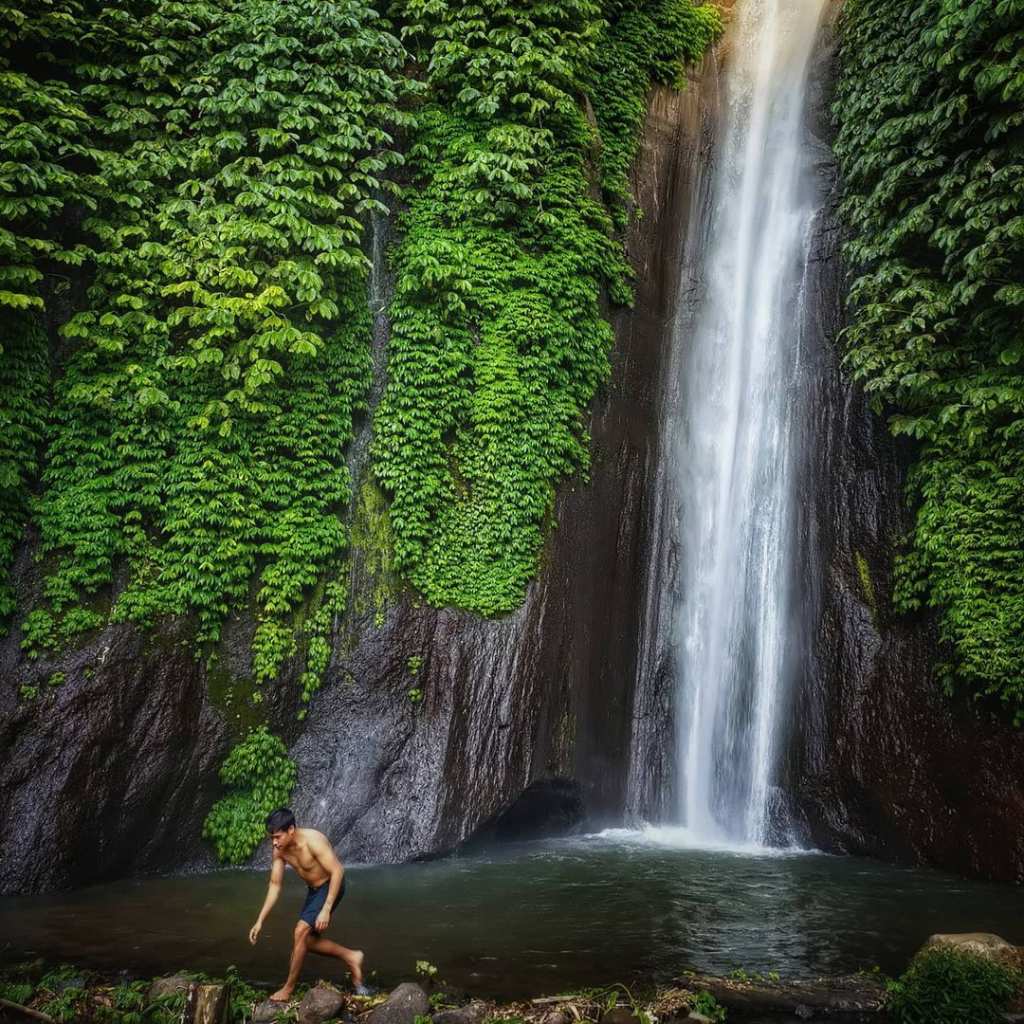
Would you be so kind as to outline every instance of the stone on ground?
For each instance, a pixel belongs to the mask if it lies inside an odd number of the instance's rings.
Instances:
[[[190,988],[191,980],[182,973],[155,979],[150,985],[147,992],[147,1002],[151,1003],[160,998],[171,995],[186,994]]]
[[[473,1002],[468,1005],[459,1008],[442,1010],[433,1015],[433,1024],[480,1024],[487,1015],[488,1009],[487,1004],[480,1002]]]
[[[929,937],[922,948],[921,952],[938,947],[1001,962],[1014,959],[1017,952],[1016,947],[994,933],[960,933],[936,934]]]
[[[268,999],[258,1004],[253,1011],[252,1024],[272,1024],[279,1019],[284,1019],[287,1009],[292,1003],[285,1004],[272,1002]]]
[[[344,1003],[342,995],[335,990],[324,985],[318,985],[308,991],[298,1007],[298,1024],[320,1024],[338,1016]]]
[[[374,1008],[366,1019],[366,1024],[413,1024],[417,1015],[426,1015],[429,1011],[429,1001],[425,992],[418,984],[406,982],[400,985],[392,991],[384,1003]]]

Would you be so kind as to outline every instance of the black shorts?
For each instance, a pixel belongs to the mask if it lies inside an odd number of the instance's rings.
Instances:
[[[308,891],[299,916],[300,920],[305,922],[314,930],[317,917],[325,905],[328,896],[330,884],[329,880],[316,888],[308,887]],[[346,879],[344,875],[338,895],[330,909],[332,913],[345,894],[346,886]]]

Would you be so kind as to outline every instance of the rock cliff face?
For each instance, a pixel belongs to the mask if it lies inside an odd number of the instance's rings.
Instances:
[[[159,644],[145,641],[136,630],[121,625],[107,630],[98,640],[50,665],[26,667],[14,640],[8,636],[0,649],[0,818],[5,824],[6,837],[0,861],[0,892],[6,893],[66,887],[182,863],[184,853],[194,851],[204,815],[217,786],[216,770],[227,746],[225,723],[208,701],[203,672],[169,628]],[[35,680],[42,692],[31,702],[18,704],[20,680]],[[67,678],[52,687],[45,682],[57,671]]]
[[[295,720],[296,666],[270,696],[271,716],[300,767],[294,806],[303,820],[323,829],[350,860],[394,861],[438,854],[478,834],[518,836],[558,828],[670,817],[673,783],[671,621],[675,514],[662,466],[662,428],[679,401],[669,345],[676,319],[685,327],[700,292],[700,262],[717,111],[718,54],[709,59],[684,93],[653,93],[635,183],[644,215],[627,243],[638,277],[635,309],[617,314],[612,377],[593,407],[591,480],[563,487],[539,575],[517,613],[497,621],[419,605],[386,575],[387,542],[366,483],[358,487],[350,609],[336,626],[328,676],[304,724]],[[924,862],[995,878],[1024,880],[1024,746],[1017,731],[944,699],[929,675],[936,650],[929,620],[896,620],[886,606],[893,550],[905,525],[902,498],[905,457],[838,369],[835,342],[842,306],[835,173],[828,149],[828,91],[833,62],[829,32],[823,34],[810,127],[818,138],[823,208],[816,240],[814,325],[821,338],[813,364],[817,444],[805,468],[804,552],[798,571],[807,603],[808,651],[784,785],[793,818],[807,839],[825,848]],[[137,872],[211,864],[199,837],[202,819],[219,791],[216,774],[242,710],[230,682],[247,677],[250,622],[232,623],[219,664],[211,671],[193,658],[183,623],[164,624],[148,639],[130,626],[112,626],[80,650],[32,665],[20,654],[17,629],[0,641],[0,817],[7,829],[0,869],[0,893],[77,885]],[[25,551],[16,575],[26,605],[36,583]],[[353,447],[351,465],[357,479],[364,475],[367,428]],[[388,283],[378,260],[373,299],[383,309]],[[387,324],[380,315],[377,337],[379,395]],[[26,705],[17,699],[20,685],[36,685],[41,694]],[[384,225],[376,225],[375,246],[382,253]]]
[[[811,357],[804,369],[815,401],[807,433],[815,439],[803,466],[799,555],[793,571],[803,603],[803,657],[794,667],[797,706],[779,794],[793,831],[803,842],[833,851],[872,855],[903,862],[932,864],[966,874],[1004,880],[1024,881],[1024,745],[1020,732],[963,701],[948,701],[933,678],[932,666],[940,655],[929,616],[896,617],[889,605],[893,559],[910,521],[903,500],[905,473],[912,451],[896,442],[840,368],[838,335],[842,325],[844,271],[837,214],[839,185],[831,149],[830,94],[835,75],[835,21],[841,4],[833,3],[821,35],[813,75],[807,127],[815,150],[822,206],[816,225],[808,292],[812,301],[803,350]],[[675,605],[676,507],[663,474],[649,499],[651,552],[634,699],[634,749],[627,804],[634,817],[656,820],[673,817],[674,771],[672,612]],[[701,260],[706,240],[699,211],[706,208],[707,172],[717,117],[713,80],[705,82],[705,153],[694,181],[690,225],[680,266],[683,280],[676,314],[683,345],[701,287]],[[670,421],[677,384],[670,369],[659,423]]]
[[[421,606],[386,577],[386,539],[374,514],[372,489],[363,484],[357,504],[350,609],[338,624],[326,681],[303,727],[294,719],[297,667],[288,668],[271,698],[271,719],[292,744],[300,775],[293,806],[304,821],[324,829],[348,859],[403,860],[451,849],[481,829],[497,835],[522,835],[552,827],[572,828],[584,814],[593,823],[621,820],[631,740],[630,725],[642,591],[647,584],[647,501],[657,478],[657,404],[683,230],[699,133],[699,91],[682,96],[659,90],[653,97],[635,184],[646,215],[628,239],[638,279],[635,310],[618,314],[611,380],[594,405],[591,480],[563,488],[541,571],[517,613],[497,621]],[[20,653],[17,627],[0,642],[0,752],[0,820],[16,822],[0,863],[0,893],[65,887],[142,871],[210,865],[210,856],[199,840],[202,819],[220,790],[215,771],[229,748],[235,715],[246,713],[232,695],[231,680],[247,678],[250,622],[231,623],[218,666],[212,671],[193,659],[183,624],[165,623],[149,640],[131,626],[112,626],[77,652],[32,664]],[[37,583],[25,551],[16,577],[26,606]],[[350,465],[357,477],[364,476],[367,427],[353,446]],[[382,380],[387,321],[377,317],[377,395]],[[389,287],[378,258],[371,301],[383,309]],[[17,699],[21,684],[38,686],[39,696],[26,704]],[[383,253],[383,224],[374,230],[375,255]]]
[[[812,659],[802,686],[801,731],[794,744],[789,783],[815,843],[825,848],[935,865],[970,875],[1024,882],[1024,743],[1018,729],[962,700],[947,700],[933,676],[932,665],[941,655],[929,616],[896,617],[890,607],[892,560],[910,521],[904,504],[905,469],[912,452],[896,442],[837,367],[836,340],[841,321],[842,291],[836,172],[827,145],[822,145],[819,165],[824,199],[815,258],[816,322],[824,340],[815,368],[817,403],[816,446],[806,470],[806,565],[818,565],[817,580],[806,587],[812,622]],[[824,144],[829,141],[829,95],[836,70],[833,26],[823,34],[810,111],[810,124]]]
[[[680,94],[658,89],[652,97],[636,179],[637,195],[645,215],[629,237],[629,253],[637,272],[636,307],[617,316],[612,377],[593,408],[591,480],[565,489],[557,502],[557,524],[543,557],[543,567],[523,606],[511,617],[488,622],[464,613],[418,607],[402,597],[387,610],[379,627],[368,612],[346,625],[330,669],[331,681],[312,708],[307,729],[292,751],[300,766],[297,810],[322,826],[351,858],[400,860],[451,848],[495,824],[498,834],[525,834],[549,821],[570,828],[573,807],[593,826],[622,820],[631,747],[631,713],[643,592],[649,584],[649,501],[656,486],[660,390],[679,269],[693,179],[703,149],[700,88]],[[358,558],[354,591],[368,593],[376,586]]]

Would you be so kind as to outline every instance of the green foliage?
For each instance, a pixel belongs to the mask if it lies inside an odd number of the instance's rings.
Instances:
[[[85,1016],[85,1010],[90,1000],[86,976],[72,965],[64,965],[48,972],[40,978],[37,988],[35,1001],[37,1008],[61,1024],[74,1024]]]
[[[601,137],[600,163],[602,184],[619,226],[625,225],[626,205],[630,198],[629,175],[637,147],[637,136],[645,117],[650,81],[682,88],[685,64],[699,61],[709,46],[721,33],[723,26],[720,10],[709,4],[698,6],[688,0],[661,0],[652,4],[632,0],[614,0],[605,4],[608,27],[596,54],[588,79],[589,92]]]
[[[382,210],[388,172],[401,161],[389,131],[404,120],[398,105],[412,86],[402,75],[405,52],[377,12],[357,0],[279,4],[264,0],[217,0],[168,4],[120,0],[89,11],[79,30],[82,51],[70,86],[88,117],[95,175],[80,175],[92,279],[84,300],[63,327],[67,355],[58,383],[37,520],[48,567],[43,606],[25,632],[32,649],[67,638],[83,600],[112,587],[123,565],[127,582],[113,604],[112,617],[150,623],[162,615],[192,613],[202,642],[215,641],[226,615],[252,602],[258,621],[253,660],[256,678],[271,678],[295,649],[294,614],[347,544],[339,514],[351,496],[343,451],[368,385],[370,317],[366,304],[367,261],[362,250],[365,218]],[[0,501],[31,470],[23,451],[11,473],[0,463]],[[39,433],[30,422],[20,452]],[[0,560],[14,543],[2,534]],[[44,629],[43,612],[59,625]]]
[[[434,978],[438,972],[438,968],[427,960],[417,960],[415,966],[416,974],[428,980]]]
[[[109,993],[110,1007],[99,1007],[95,1019],[102,1024],[141,1024],[148,1019],[145,1013],[147,984],[144,980],[143,981],[124,982],[114,987]]]
[[[320,605],[307,621],[304,632],[307,639],[306,669],[300,678],[303,704],[308,704],[321,685],[329,662],[331,650],[330,641],[333,629],[346,607],[346,591],[342,584],[332,581],[326,585],[324,594]],[[300,718],[305,718],[305,708],[298,713]]]
[[[56,224],[65,222],[68,206],[86,201],[85,177],[75,167],[87,159],[87,115],[73,89],[58,77],[62,72],[58,53],[75,31],[78,4],[61,0],[0,0],[0,209],[0,315],[5,326],[0,341],[0,620],[12,613],[15,601],[6,576],[30,511],[30,495],[36,479],[45,426],[44,415],[50,372],[50,355],[41,317],[47,296],[67,290],[67,268],[83,260],[71,227],[57,233]]]
[[[846,338],[848,364],[879,404],[892,410],[891,428],[921,442],[909,489],[918,510],[908,554],[899,566],[895,600],[898,609],[938,608],[950,656],[942,671],[947,685],[1002,699],[1021,722],[1024,718],[1024,558],[1024,489],[1020,486],[1024,430],[1024,149],[1021,141],[1024,124],[1024,0],[849,0],[843,14],[842,66],[836,108],[840,131],[836,147],[845,186],[843,213],[853,235],[845,253],[854,273]]]
[[[352,500],[344,450],[368,391],[371,358],[364,226],[396,188],[401,130],[410,158],[397,248],[387,386],[375,423],[373,470],[354,518],[367,531],[375,620],[381,624],[394,573],[402,572],[428,600],[495,614],[515,607],[536,567],[558,482],[588,465],[587,408],[605,375],[612,336],[605,306],[630,301],[629,272],[615,227],[625,225],[626,183],[650,81],[674,81],[716,34],[718,15],[687,0],[632,0],[463,4],[402,0],[392,6],[401,33],[364,0],[192,0],[0,1],[0,132],[7,160],[0,168],[0,302],[9,315],[0,364],[0,578],[4,578],[30,515],[38,532],[43,594],[23,621],[23,646],[30,656],[67,644],[112,619],[150,625],[167,615],[188,616],[200,645],[215,644],[227,615],[246,609],[254,615],[253,678],[273,680],[286,660],[304,655],[303,698],[308,703],[324,675],[340,595],[321,590],[343,563],[348,538],[341,518]],[[0,617],[13,611],[13,595],[0,584]]]
[[[389,497],[396,565],[433,605],[453,604],[491,615],[514,609],[533,575],[558,481],[588,464],[585,410],[607,372],[612,333],[601,304],[605,293],[616,303],[629,302],[628,271],[608,210],[592,193],[593,155],[599,141],[579,102],[589,81],[600,77],[599,52],[605,36],[604,12],[594,0],[458,5],[409,0],[398,5],[406,21],[402,33],[425,73],[429,92],[417,114],[410,152],[413,180],[393,261],[396,275],[387,385],[375,422],[374,472]],[[630,117],[605,118],[618,162],[631,158],[643,109],[637,101]],[[631,66],[634,93],[644,93],[655,67]],[[645,55],[665,59],[664,51],[650,43]],[[616,51],[620,60],[637,60],[637,54]]]
[[[81,252],[65,248],[65,238],[58,239],[53,228],[69,204],[86,200],[85,177],[76,169],[76,163],[87,156],[88,116],[75,90],[59,77],[61,71],[59,53],[80,29],[80,5],[72,0],[0,0],[0,150],[4,154],[0,167],[0,309],[5,316],[26,311],[41,312],[44,308],[43,275],[54,270],[54,264],[74,265],[81,262]],[[6,350],[10,338],[0,340],[0,355]],[[15,319],[15,337],[25,322]]]
[[[378,629],[383,625],[386,607],[398,589],[394,565],[394,539],[385,497],[371,480],[364,480],[360,485],[351,528],[351,542],[353,547],[359,549],[366,573],[369,578],[375,625]],[[356,608],[360,612],[366,609]]]
[[[689,1005],[691,1011],[698,1013],[719,1024],[724,1024],[727,1018],[727,1011],[710,992],[702,991],[694,995]]]
[[[230,985],[230,997],[229,1020],[233,1023],[244,1024],[251,1019],[254,1007],[265,998],[265,994],[248,983],[240,976],[236,967],[232,965],[227,968],[225,981]]]
[[[296,767],[289,757],[283,742],[263,725],[252,730],[231,752],[220,769],[221,781],[232,790],[213,806],[204,823],[202,836],[212,842],[222,863],[241,863],[249,857],[266,835],[265,819],[276,808],[287,804],[296,780]]]
[[[919,954],[904,974],[896,982],[890,982],[886,1007],[890,1018],[896,1024],[999,1024],[1007,1006],[1021,982],[1019,972],[986,958],[949,949],[933,948]]]
[[[34,986],[31,982],[13,980],[0,982],[0,998],[25,1006],[32,998],[34,991]]]

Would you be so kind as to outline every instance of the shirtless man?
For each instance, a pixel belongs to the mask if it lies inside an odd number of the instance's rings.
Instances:
[[[249,934],[250,942],[255,945],[265,919],[276,902],[281,891],[285,863],[289,864],[307,884],[308,890],[295,930],[289,973],[285,984],[269,998],[275,1002],[288,1002],[293,994],[307,951],[340,959],[348,966],[356,993],[364,994],[362,967],[364,956],[362,951],[348,949],[322,936],[330,921],[332,912],[343,897],[345,890],[344,869],[325,836],[315,829],[297,828],[291,810],[282,807],[267,817],[267,830],[272,843],[273,855],[268,892],[258,917]]]

